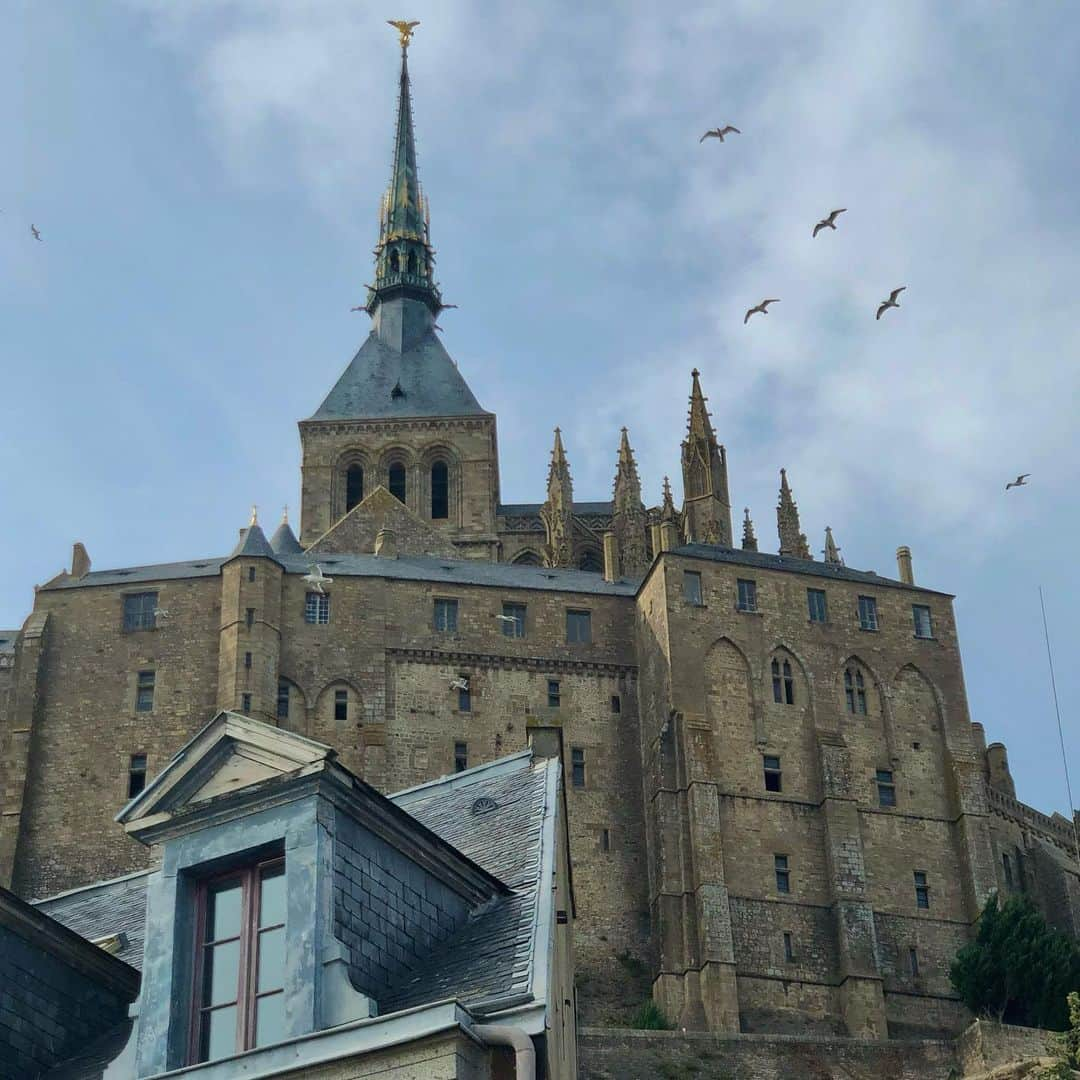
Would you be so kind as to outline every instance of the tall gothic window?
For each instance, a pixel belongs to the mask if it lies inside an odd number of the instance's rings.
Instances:
[[[389,492],[396,498],[404,504],[406,500],[406,473],[405,466],[400,463],[396,463],[389,466],[388,477]]]
[[[772,676],[772,682],[774,701],[778,703],[794,704],[794,683],[792,669],[789,661],[785,660],[781,665],[779,660],[774,659],[771,664]]]
[[[447,519],[449,515],[449,482],[448,467],[445,462],[439,461],[433,464],[431,468],[431,519]]]
[[[867,706],[864,677],[859,669],[849,668],[845,670],[844,678],[845,694],[847,709],[850,713],[867,714]]]
[[[346,474],[346,513],[362,501],[364,496],[364,474],[363,467],[357,463],[348,467]]]

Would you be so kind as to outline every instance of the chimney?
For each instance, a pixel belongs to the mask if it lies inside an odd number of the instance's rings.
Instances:
[[[1014,782],[1009,767],[1006,747],[1000,741],[988,745],[986,754],[989,773],[989,782],[991,787],[1015,799],[1016,795]]]
[[[653,523],[649,526],[653,557],[659,554],[662,548],[662,540],[661,525],[658,523]]]
[[[661,542],[660,546],[662,551],[670,551],[679,546],[678,537],[678,528],[675,522],[669,521],[661,522],[660,528],[661,536]]]
[[[606,531],[603,536],[603,546],[604,580],[608,582],[614,582],[618,575],[618,550],[615,536],[612,531]]]
[[[899,578],[905,584],[913,585],[914,582],[911,549],[905,545],[898,547],[896,554]]]
[[[393,530],[385,527],[379,529],[376,535],[374,550],[374,554],[379,557],[390,558],[397,558],[396,536]]]
[[[71,569],[70,574],[72,578],[79,579],[84,578],[91,568],[91,561],[86,549],[81,542],[75,542],[72,551]]]
[[[557,723],[544,722],[531,717],[526,723],[528,743],[533,752],[534,757],[541,758],[555,757],[561,760],[563,751],[563,742],[562,727]]]

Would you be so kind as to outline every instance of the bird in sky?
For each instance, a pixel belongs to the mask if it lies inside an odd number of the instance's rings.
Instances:
[[[759,313],[764,314],[768,314],[767,306],[772,303],[779,302],[779,298],[764,299],[756,306],[749,309],[744,318],[744,325],[747,323],[752,314]]]
[[[332,584],[333,579],[325,576],[322,571],[320,565],[315,564],[307,575],[304,576],[302,580],[309,584],[314,592],[324,594],[324,585]]]
[[[1012,481],[1006,484],[1005,489],[1007,491],[1014,487],[1027,486],[1027,478],[1032,474],[1020,474],[1015,481]]]
[[[35,240],[42,241],[42,238],[40,233],[35,224],[31,224],[30,229]]]
[[[724,140],[724,136],[729,133],[733,133],[741,134],[741,130],[729,124],[721,128],[711,129],[706,131],[699,140],[699,144],[703,142],[710,137],[718,138],[722,143]]]
[[[901,292],[905,290],[906,286],[896,288],[892,291],[888,300],[882,301],[877,310],[876,319],[879,320],[884,312],[889,308],[898,308],[897,298]]]
[[[846,211],[846,207],[832,210],[827,217],[818,222],[814,227],[812,236],[816,237],[819,231],[826,228],[836,229],[835,220],[838,215]]]
[[[350,308],[350,312],[367,311],[366,306],[362,305],[356,306]]]

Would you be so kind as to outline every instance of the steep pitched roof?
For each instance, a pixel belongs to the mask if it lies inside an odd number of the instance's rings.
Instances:
[[[283,520],[270,538],[270,546],[275,554],[303,554],[303,549],[287,521]]]
[[[250,556],[275,558],[275,553],[258,523],[254,523],[249,526],[240,530],[238,542],[231,553],[230,558],[241,556]]]

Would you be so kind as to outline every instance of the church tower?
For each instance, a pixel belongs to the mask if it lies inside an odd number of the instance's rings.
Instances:
[[[401,60],[391,179],[380,205],[374,276],[362,308],[373,320],[369,336],[313,416],[299,423],[303,459],[300,543],[307,548],[357,508],[381,486],[424,522],[444,534],[465,557],[496,557],[495,514],[499,491],[495,416],[481,407],[440,340],[435,318],[446,307],[434,275],[435,254],[429,238],[430,210],[418,179],[408,64],[409,31],[401,31]]]
[[[682,445],[682,462],[684,493],[683,520],[686,541],[732,547],[732,530],[725,448],[719,445],[712,427],[699,381],[699,372],[695,368],[692,372],[692,381],[687,436]]]

